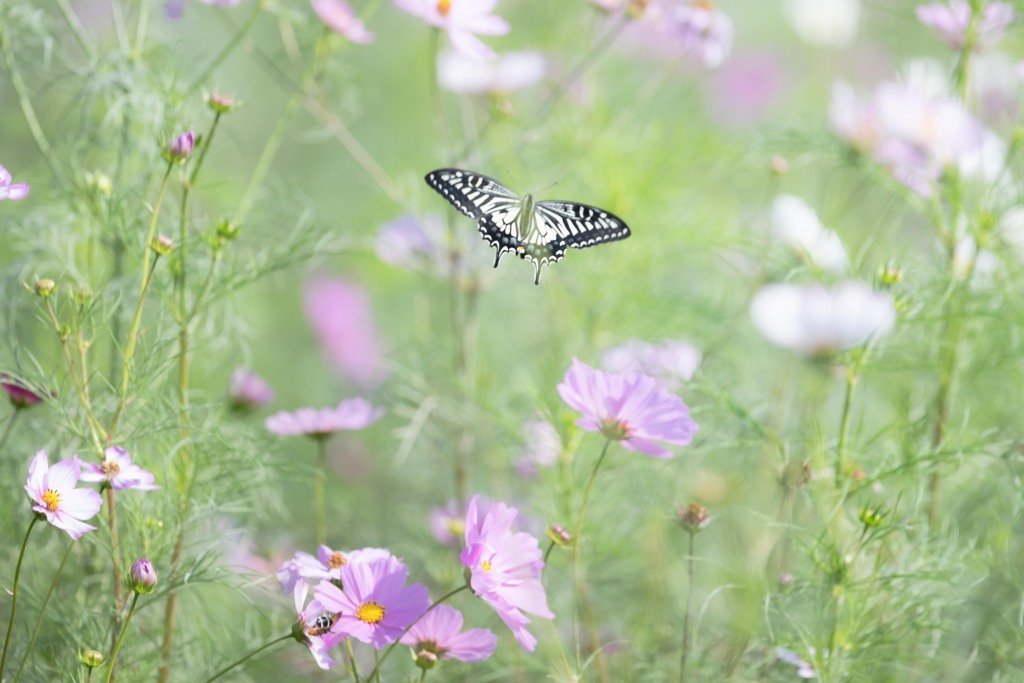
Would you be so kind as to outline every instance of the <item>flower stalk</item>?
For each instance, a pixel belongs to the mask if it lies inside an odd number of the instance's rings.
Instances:
[[[139,592],[135,592],[133,599],[116,643],[111,656],[110,667],[106,679],[107,683],[110,683],[113,677],[119,651],[122,645],[128,628],[136,607],[140,594]]]
[[[286,640],[293,639],[290,633],[267,642],[226,667],[220,670],[206,680],[206,683],[210,683],[266,650],[277,644]]]
[[[2,681],[8,652],[9,644],[14,622],[17,604],[19,580],[23,560],[29,536],[35,524],[39,519],[40,515],[34,514],[24,537],[19,554],[15,572],[14,580],[11,591],[12,597],[12,601],[8,625],[3,648],[2,655],[0,655],[0,679]]]

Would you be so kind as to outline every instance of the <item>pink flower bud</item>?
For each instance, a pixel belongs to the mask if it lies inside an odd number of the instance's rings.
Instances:
[[[195,134],[191,131],[187,131],[168,143],[167,150],[167,155],[170,160],[182,160],[188,157],[192,153],[195,143]]]
[[[137,593],[142,594],[147,594],[154,591],[158,581],[157,574],[149,559],[144,557],[133,564],[130,570],[129,576],[132,589]]]

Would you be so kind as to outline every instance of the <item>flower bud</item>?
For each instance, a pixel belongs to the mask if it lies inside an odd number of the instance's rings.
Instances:
[[[709,520],[708,509],[696,502],[690,502],[688,506],[681,506],[678,512],[679,519],[684,528],[691,534],[701,530],[707,525]]]
[[[879,280],[883,289],[890,288],[902,281],[903,274],[901,269],[891,260],[879,269]]]
[[[167,255],[171,253],[174,247],[173,241],[167,236],[160,234],[151,242],[151,247],[158,255]]]
[[[437,654],[426,649],[422,649],[414,654],[415,662],[416,666],[421,669],[426,671],[435,667],[439,660]]]
[[[240,232],[241,226],[235,225],[226,219],[219,222],[216,229],[217,235],[225,239],[230,240],[236,238]]]
[[[195,134],[191,131],[187,131],[168,143],[166,151],[166,157],[171,161],[180,161],[186,159],[193,151],[195,144]]]
[[[795,584],[795,579],[792,574],[787,572],[783,572],[779,577],[778,581],[780,589],[785,590],[792,588]]]
[[[861,509],[858,515],[858,519],[863,523],[865,527],[876,527],[881,525],[883,521],[883,516],[880,510],[876,509],[871,509],[866,507]]]
[[[769,164],[769,167],[772,173],[779,176],[787,174],[790,169],[790,162],[784,157],[777,155],[771,157]]]
[[[107,197],[112,194],[112,180],[108,175],[98,172],[97,173],[87,172],[85,175],[86,182],[89,188],[94,190]]]
[[[0,374],[0,388],[7,396],[13,406],[17,409],[25,408],[39,403],[43,400],[42,396],[24,386],[24,382],[6,373]]]
[[[207,103],[212,110],[218,113],[227,113],[233,110],[239,103],[233,97],[219,93],[213,93],[208,96]]]
[[[43,298],[47,298],[52,295],[56,287],[56,283],[51,279],[40,279],[36,281],[34,286],[36,294]]]
[[[93,293],[91,289],[87,287],[79,287],[74,290],[74,297],[75,301],[78,305],[82,306],[90,302],[93,297]]]
[[[563,527],[554,523],[548,529],[546,533],[547,537],[555,544],[563,547],[569,545],[572,540],[572,535]]]
[[[148,558],[143,557],[133,564],[130,570],[129,575],[131,587],[136,593],[143,594],[148,594],[155,590],[158,580],[156,572]]]
[[[105,660],[104,655],[96,650],[88,649],[80,652],[79,657],[81,663],[89,669],[93,669],[102,665]]]

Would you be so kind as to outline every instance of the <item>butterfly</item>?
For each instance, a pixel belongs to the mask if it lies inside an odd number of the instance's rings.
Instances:
[[[606,242],[621,240],[630,236],[630,229],[620,218],[605,210],[589,205],[565,201],[535,201],[531,195],[520,196],[499,182],[485,175],[465,170],[447,168],[433,171],[425,176],[426,182],[466,216],[476,219],[483,239],[496,249],[494,264],[495,269],[504,253],[511,252],[532,262],[535,268],[534,284],[539,284],[542,266],[560,261],[568,247],[582,249]]]

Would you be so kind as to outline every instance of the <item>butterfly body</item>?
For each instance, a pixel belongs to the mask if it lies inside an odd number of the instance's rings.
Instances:
[[[624,239],[631,234],[626,223],[613,214],[597,207],[566,201],[535,201],[531,195],[520,196],[499,182],[485,175],[459,169],[441,169],[427,174],[425,181],[466,216],[476,219],[480,234],[496,251],[494,264],[496,268],[503,253],[512,252],[535,265],[535,284],[539,284],[541,270],[544,265],[560,261],[568,247],[581,249],[605,242]]]

